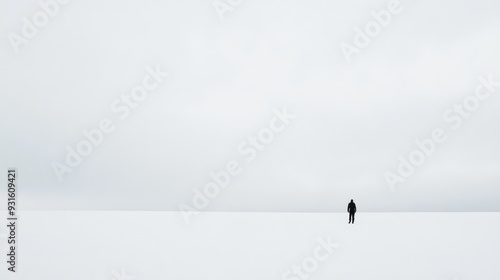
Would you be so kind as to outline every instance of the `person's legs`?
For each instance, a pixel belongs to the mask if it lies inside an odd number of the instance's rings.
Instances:
[[[353,213],[349,213],[349,223],[352,223],[350,222],[354,223],[354,220]]]
[[[355,215],[355,213],[352,213],[352,223],[354,223]]]

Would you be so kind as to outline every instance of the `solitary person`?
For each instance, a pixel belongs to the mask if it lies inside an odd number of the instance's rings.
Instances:
[[[349,223],[354,223],[354,219],[356,210],[356,205],[353,201],[353,199],[351,199],[351,201],[348,205],[347,210],[349,214]]]

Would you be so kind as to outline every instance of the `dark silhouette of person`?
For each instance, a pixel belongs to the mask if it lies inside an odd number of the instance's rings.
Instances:
[[[349,223],[354,223],[354,219],[356,210],[356,205],[353,201],[353,199],[351,199],[351,201],[348,205],[347,210],[349,214]]]

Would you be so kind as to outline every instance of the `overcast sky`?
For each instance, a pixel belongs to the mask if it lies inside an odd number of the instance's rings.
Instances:
[[[50,8],[53,16],[29,38],[22,37],[22,28],[42,9],[36,1],[1,1],[0,6],[0,168],[17,167],[19,175],[20,206],[24,209],[141,210],[178,210],[180,204],[193,205],[194,188],[200,190],[211,181],[210,172],[223,170],[228,162],[238,162],[240,170],[203,211],[344,211],[351,197],[357,203],[359,211],[500,211],[500,86],[495,86],[491,95],[478,103],[460,125],[456,113],[449,113],[447,122],[442,115],[474,94],[482,76],[500,82],[500,3],[496,1],[399,1],[397,14],[363,47],[346,59],[341,47],[343,42],[355,48],[356,26],[364,30],[374,19],[371,12],[386,9],[391,1],[220,1],[202,0],[180,1],[73,1]],[[414,173],[391,188],[386,178],[387,171],[397,175],[401,155],[407,158],[417,147],[414,140],[429,138],[435,129],[442,129],[446,138]],[[94,130],[107,118],[114,127],[80,164],[58,178],[53,163],[66,164],[67,146],[73,148],[86,139],[81,130]],[[124,106],[120,98],[148,78],[148,66],[168,73],[126,117],[112,106]],[[284,110],[295,117],[282,125],[271,141],[252,158],[237,149],[249,138],[268,128],[271,120]],[[23,43],[13,44],[12,33],[25,39]],[[0,205],[5,205],[5,194],[2,190]]]

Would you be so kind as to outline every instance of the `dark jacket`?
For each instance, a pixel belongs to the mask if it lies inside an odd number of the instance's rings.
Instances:
[[[356,211],[356,206],[354,202],[350,202],[348,205],[347,210],[350,213],[355,213]]]

